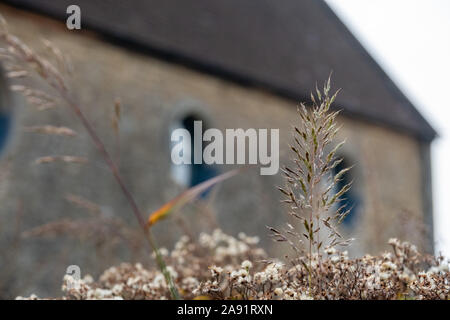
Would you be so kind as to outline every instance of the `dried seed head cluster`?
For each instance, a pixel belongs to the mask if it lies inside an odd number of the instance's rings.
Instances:
[[[321,268],[317,268],[319,263],[318,256],[314,255],[312,261],[314,275],[310,284],[310,271],[301,263],[288,265],[275,261],[267,260],[266,252],[256,246],[257,242],[254,238],[241,234],[239,239],[225,234],[220,230],[216,230],[211,234],[202,233],[196,243],[184,236],[178,241],[172,251],[161,249],[161,254],[168,263],[167,268],[175,282],[183,298],[188,299],[450,299],[450,278],[449,265],[440,258],[421,256],[413,245],[393,239],[389,241],[394,253],[385,253],[379,256],[366,256],[356,259],[350,259],[345,251],[341,253],[330,247],[321,261]],[[138,263],[134,265],[123,263],[119,266],[109,268],[95,282],[89,274],[79,281],[68,275],[64,277],[62,289],[65,295],[61,299],[170,299],[170,294],[162,273],[155,268],[147,269]],[[37,299],[35,294],[25,299]]]

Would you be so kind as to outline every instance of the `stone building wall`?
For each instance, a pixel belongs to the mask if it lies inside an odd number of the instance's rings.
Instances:
[[[296,103],[256,88],[241,86],[105,42],[98,35],[85,31],[68,31],[63,23],[1,5],[0,11],[9,23],[11,31],[33,46],[42,48],[40,37],[48,39],[71,56],[75,68],[73,86],[82,107],[114,155],[118,149],[110,120],[115,99],[120,97],[123,106],[120,127],[120,170],[143,212],[151,212],[179,193],[181,189],[172,179],[170,173],[170,129],[182,115],[194,112],[201,115],[213,128],[280,128],[280,165],[289,164],[290,125],[296,123]],[[130,209],[107,168],[75,116],[64,106],[45,111],[38,111],[18,96],[12,96],[15,125],[9,143],[1,161],[6,173],[1,181],[0,200],[2,204],[0,238],[5,243],[11,239],[17,215],[21,213],[20,230],[26,230],[57,219],[86,217],[87,213],[64,199],[67,194],[79,195],[99,204],[106,215],[120,217],[132,225],[136,225]],[[353,249],[354,253],[370,252],[375,253],[386,248],[388,237],[398,234],[418,242],[415,223],[406,226],[399,217],[403,213],[420,227],[423,213],[420,144],[413,137],[357,119],[342,117],[338,120],[344,125],[338,139],[348,138],[342,154],[351,163],[356,164],[353,174],[355,189],[362,199],[363,207],[357,218],[357,223],[347,231],[358,239]],[[208,213],[187,209],[184,215],[192,232],[212,227],[211,213],[225,231],[236,235],[239,231],[259,235],[264,246],[269,247],[275,255],[282,251],[273,245],[267,236],[266,225],[276,226],[287,220],[287,215],[279,202],[280,196],[274,187],[283,183],[281,175],[261,176],[255,167],[225,182],[212,195],[212,204]],[[22,294],[32,292],[55,293],[68,265],[77,264],[83,271],[95,274],[110,264],[132,259],[145,260],[144,256],[131,256],[124,247],[94,254],[102,243],[84,243],[64,237],[40,237],[24,239],[15,263],[16,281],[12,286]],[[79,133],[75,138],[47,136],[25,132],[22,127],[46,124],[68,126]],[[89,157],[89,163],[83,165],[71,164],[34,165],[34,160],[40,156],[63,154]],[[183,230],[172,219],[155,226],[156,237],[160,243],[170,246]],[[1,250],[9,250],[9,245],[0,244]],[[307,92],[312,88],[299,88]],[[224,166],[223,171],[233,167]]]

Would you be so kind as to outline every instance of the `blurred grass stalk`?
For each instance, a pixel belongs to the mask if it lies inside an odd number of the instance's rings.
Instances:
[[[133,196],[123,181],[118,169],[112,158],[106,149],[104,144],[73,98],[68,88],[64,75],[71,75],[70,67],[66,68],[68,60],[63,54],[53,54],[58,66],[63,66],[61,71],[48,60],[38,55],[17,37],[9,33],[6,22],[0,14],[0,40],[7,46],[1,50],[1,58],[7,62],[12,62],[12,66],[15,68],[23,69],[10,74],[10,78],[24,78],[33,75],[42,80],[69,106],[79,119],[84,127],[112,173],[122,192],[130,205],[137,220],[146,238],[148,243],[155,254],[158,266],[163,274],[171,295],[172,299],[180,299],[180,296],[171,276],[161,255],[158,247],[153,237]],[[25,86],[21,86],[22,90],[17,90],[29,98],[25,93],[41,91],[37,90],[31,90]],[[42,99],[33,99],[37,103],[44,103]],[[49,41],[45,41],[46,46],[54,47]],[[49,100],[55,98],[51,95],[47,95]],[[51,50],[54,53],[60,50]],[[20,77],[17,76],[20,71]]]

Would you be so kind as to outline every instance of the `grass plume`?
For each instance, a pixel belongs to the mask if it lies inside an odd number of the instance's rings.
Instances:
[[[322,92],[316,87],[315,94],[311,93],[312,107],[301,103],[298,109],[299,119],[299,124],[293,128],[294,143],[289,147],[294,155],[294,167],[286,167],[282,170],[286,180],[286,186],[278,188],[284,197],[283,202],[290,205],[290,215],[299,220],[303,230],[297,231],[289,223],[285,233],[271,227],[270,230],[276,241],[287,242],[299,253],[309,258],[307,267],[312,277],[312,262],[316,254],[320,266],[322,250],[350,244],[350,240],[345,240],[337,229],[337,225],[341,223],[349,211],[345,206],[338,206],[341,199],[351,187],[351,183],[346,184],[336,191],[338,183],[351,168],[344,168],[335,174],[334,169],[344,160],[337,157],[338,150],[345,142],[340,142],[330,149],[340,128],[335,121],[340,111],[331,111],[330,108],[338,93],[330,94],[330,78],[325,82]],[[326,236],[321,238],[321,234]]]

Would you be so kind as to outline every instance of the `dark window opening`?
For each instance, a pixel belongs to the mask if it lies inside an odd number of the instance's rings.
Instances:
[[[342,207],[342,212],[347,212],[345,211],[350,210],[349,212],[342,222],[344,225],[351,226],[353,225],[356,219],[360,205],[360,200],[352,185],[352,188],[342,195],[339,204],[337,204],[338,207]],[[344,174],[337,183],[335,187],[335,192],[337,192],[343,188],[346,185],[351,182],[351,171]],[[333,175],[348,167],[348,164],[344,160],[334,168]]]
[[[181,184],[187,187],[191,187],[196,185],[216,176],[218,173],[217,167],[203,163],[199,164],[194,164],[194,121],[202,121],[202,132],[206,131],[208,128],[207,124],[202,118],[195,114],[188,114],[179,121],[177,128],[183,128],[187,130],[191,137],[191,164],[179,165],[174,165],[173,172],[177,181]],[[202,155],[206,144],[202,138]],[[202,195],[204,196],[209,192],[207,191]]]
[[[0,66],[0,154],[2,154],[8,142],[8,139],[11,133],[11,129],[13,121],[12,116],[12,109],[10,103],[11,100],[9,95],[8,84],[2,76],[2,69]]]
[[[11,116],[7,114],[3,113],[0,113],[0,152],[2,152],[6,145],[10,131],[11,123]]]
[[[205,128],[205,122],[196,115],[188,115],[182,119],[181,123],[184,128],[188,130],[191,136],[191,158],[190,173],[189,186],[194,186],[213,177],[217,175],[217,170],[211,165],[203,164],[194,164],[194,146],[193,142],[194,138],[194,121],[202,121],[203,127],[203,132],[208,128]],[[205,145],[202,139],[202,155]]]

